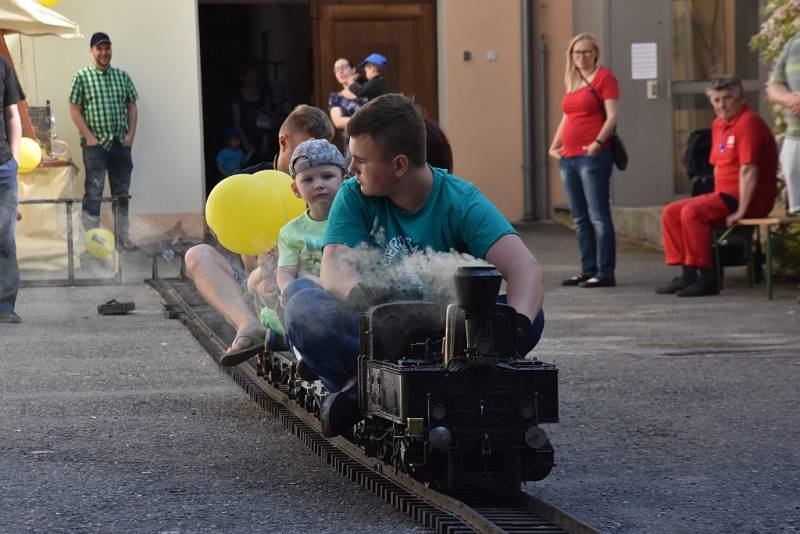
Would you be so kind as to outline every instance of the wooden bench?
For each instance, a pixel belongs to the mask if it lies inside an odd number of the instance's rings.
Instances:
[[[764,279],[769,300],[773,300],[772,269],[772,237],[774,233],[774,229],[786,224],[800,223],[800,217],[767,217],[763,218],[755,218],[741,219],[733,226],[721,231],[715,231],[713,240],[716,268],[721,289],[722,282],[719,246],[725,246],[734,230],[744,228],[755,230],[756,240],[752,239],[753,231],[745,236],[746,246],[748,281],[752,287],[755,283],[756,257],[755,252],[760,248],[762,228],[765,236],[764,245],[765,251],[764,258],[765,268]]]

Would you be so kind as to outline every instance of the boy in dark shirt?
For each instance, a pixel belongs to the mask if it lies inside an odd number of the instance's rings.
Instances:
[[[366,80],[363,84],[358,82],[358,74],[351,79],[351,83],[348,88],[355,96],[366,98],[368,101],[385,93],[385,83],[383,73],[388,64],[388,60],[382,55],[377,53],[372,53],[359,64],[359,68],[363,68],[365,74]]]

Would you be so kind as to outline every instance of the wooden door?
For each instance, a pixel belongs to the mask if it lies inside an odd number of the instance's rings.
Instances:
[[[314,98],[319,107],[327,109],[329,92],[340,90],[341,86],[336,82],[333,71],[333,64],[339,57],[347,57],[357,65],[370,53],[377,52],[387,57],[389,63],[385,75],[387,92],[400,92],[414,98],[426,115],[435,119],[438,115],[435,7],[433,0],[427,1],[382,3],[354,0],[311,0],[311,10],[314,32]]]

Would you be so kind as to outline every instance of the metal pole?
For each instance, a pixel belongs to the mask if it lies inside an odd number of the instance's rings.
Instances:
[[[117,284],[121,284],[122,282],[121,264],[119,248],[120,248],[119,237],[118,202],[118,196],[114,195],[112,198],[112,209],[114,221],[114,239],[115,243],[114,252],[114,265],[115,279]]]
[[[539,78],[538,82],[539,98],[540,147],[541,153],[540,174],[537,191],[539,199],[537,208],[541,219],[545,219],[549,217],[550,213],[549,190],[549,166],[548,143],[548,134],[547,65],[547,45],[543,34],[539,42]]]
[[[521,8],[522,14],[522,31],[523,71],[523,189],[524,209],[523,220],[529,221],[537,218],[535,202],[534,156],[533,115],[533,45],[532,41],[533,21],[533,11],[532,0],[522,0]]]
[[[67,256],[68,264],[67,268],[68,272],[68,280],[71,285],[73,283],[75,278],[74,273],[74,257],[73,259],[74,251],[73,239],[72,216],[72,202],[66,202],[67,230]]]

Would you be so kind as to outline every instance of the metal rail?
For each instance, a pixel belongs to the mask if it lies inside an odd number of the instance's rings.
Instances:
[[[360,447],[341,437],[330,439],[322,437],[318,420],[295,403],[288,396],[265,381],[250,364],[236,367],[223,368],[256,402],[341,474],[368,490],[424,526],[442,533],[514,533],[533,532],[545,534],[596,534],[597,530],[570,516],[561,510],[522,491],[504,495],[485,494],[462,500],[438,492],[373,458],[367,457]],[[160,293],[166,302],[170,317],[180,318],[217,364],[228,345],[165,279],[155,278],[146,281]]]

